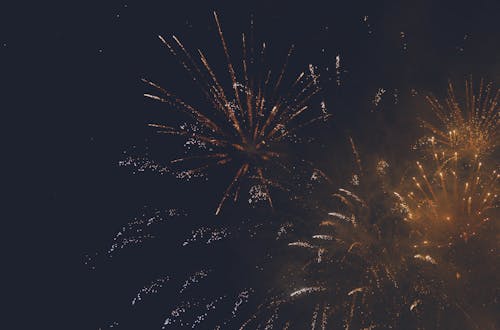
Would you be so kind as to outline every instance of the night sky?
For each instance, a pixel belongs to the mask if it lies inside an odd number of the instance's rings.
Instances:
[[[193,266],[186,261],[188,254],[203,259],[205,252],[175,252],[181,239],[196,226],[245,219],[273,217],[265,208],[249,209],[245,202],[229,203],[219,218],[212,215],[229,178],[223,170],[216,170],[207,180],[186,181],[148,171],[134,175],[134,169],[118,165],[129,156],[148,158],[165,165],[183,151],[181,140],[158,136],[146,124],[160,120],[181,120],[175,116],[166,116],[167,107],[143,98],[148,89],[140,78],[150,78],[188,101],[199,98],[182,67],[161,43],[157,36],[179,36],[190,50],[205,49],[216,66],[224,63],[212,13],[217,10],[231,52],[239,54],[240,33],[249,31],[249,23],[253,16],[256,38],[269,46],[272,64],[279,65],[292,43],[296,50],[289,67],[296,73],[313,63],[320,71],[322,87],[321,94],[333,118],[318,128],[307,128],[304,134],[316,136],[310,146],[292,147],[293,151],[313,162],[338,181],[350,163],[347,137],[352,135],[368,158],[381,153],[392,163],[409,153],[409,146],[418,136],[415,126],[420,101],[411,95],[411,90],[444,96],[448,79],[460,84],[469,76],[498,82],[500,77],[500,30],[498,26],[499,2],[494,0],[466,1],[245,1],[110,1],[2,4],[0,11],[0,47],[2,91],[2,109],[13,117],[5,121],[6,140],[11,140],[8,161],[22,171],[23,186],[16,184],[11,194],[21,197],[17,215],[30,208],[36,212],[16,230],[16,237],[22,237],[20,254],[34,260],[13,256],[14,276],[33,284],[38,303],[33,304],[15,294],[12,302],[34,318],[40,329],[106,329],[112,326],[122,329],[159,329],[176,298],[172,292],[132,312],[129,301],[142,286],[160,273],[189,272]],[[189,210],[190,215],[182,220],[191,224],[162,230],[155,241],[140,248],[131,248],[111,259],[106,255],[113,238],[126,223],[143,212],[171,208]],[[218,248],[215,264],[236,257],[236,248]],[[220,280],[223,287],[238,287],[238,279]],[[378,106],[372,100],[381,88],[385,90]],[[340,58],[340,75],[335,70],[336,56]]]

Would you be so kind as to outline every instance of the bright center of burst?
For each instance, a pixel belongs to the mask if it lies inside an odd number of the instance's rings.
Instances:
[[[251,141],[243,145],[243,147],[242,156],[250,160],[251,161],[259,161],[263,160],[264,156],[264,154],[262,150],[262,145],[256,144],[255,142]]]

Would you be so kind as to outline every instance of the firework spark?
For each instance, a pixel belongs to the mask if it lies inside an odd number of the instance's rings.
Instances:
[[[198,162],[199,166],[188,169],[190,173],[204,172],[211,167],[235,164],[237,170],[225,191],[216,210],[217,215],[226,201],[234,193],[234,200],[238,199],[241,181],[245,178],[256,179],[269,204],[273,205],[270,193],[270,187],[282,187],[279,183],[264,174],[271,164],[280,168],[287,167],[282,163],[283,153],[279,151],[276,145],[292,137],[296,131],[306,125],[329,116],[323,113],[318,117],[304,120],[303,115],[308,109],[312,97],[319,92],[318,74],[313,70],[301,72],[288,87],[284,87],[287,74],[287,64],[293,50],[293,45],[287,55],[283,66],[276,76],[268,69],[264,68],[266,48],[265,42],[259,50],[248,44],[245,34],[242,35],[242,61],[237,64],[233,62],[217,14],[213,13],[227,66],[229,82],[225,83],[221,76],[215,72],[204,53],[198,49],[197,58],[189,52],[177,37],[173,36],[171,42],[160,36],[160,40],[180,62],[203,93],[209,104],[208,110],[190,105],[155,83],[147,80],[143,80],[155,89],[158,95],[144,94],[149,98],[160,101],[186,113],[193,119],[195,128],[184,127],[178,128],[162,124],[150,124],[151,127],[157,128],[159,133],[177,135],[193,140],[204,147],[201,154],[187,156],[172,161],[172,163],[188,164],[190,162]]]

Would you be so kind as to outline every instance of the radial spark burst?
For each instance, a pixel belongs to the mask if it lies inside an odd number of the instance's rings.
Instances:
[[[477,154],[464,169],[456,152],[452,156],[441,153],[430,159],[426,156],[417,162],[409,179],[403,181],[403,194],[395,193],[399,200],[399,207],[406,215],[406,220],[411,229],[410,241],[413,248],[414,259],[432,267],[422,269],[426,281],[439,296],[435,296],[435,302],[442,312],[438,315],[448,322],[453,322],[453,314],[463,316],[464,328],[494,328],[496,309],[498,308],[497,295],[490,290],[482,290],[486,283],[488,288],[495,287],[498,280],[498,173],[480,161]],[[485,264],[492,265],[484,268]]]
[[[237,200],[243,178],[251,178],[257,180],[259,194],[272,206],[270,187],[281,187],[280,183],[267,173],[272,168],[287,168],[283,161],[284,154],[278,149],[279,144],[291,139],[299,128],[329,116],[324,111],[320,117],[304,119],[304,115],[312,98],[320,89],[318,82],[319,77],[311,64],[309,70],[299,73],[292,82],[287,83],[287,64],[292,53],[292,46],[281,69],[275,71],[265,67],[265,56],[267,49],[265,43],[258,49],[249,43],[244,33],[242,37],[242,50],[241,63],[233,61],[218,18],[214,12],[215,20],[227,67],[227,72],[217,73],[202,51],[198,50],[196,56],[191,54],[177,37],[173,36],[171,42],[160,36],[161,41],[179,61],[203,94],[208,103],[198,107],[191,105],[170,93],[159,85],[147,80],[143,80],[155,89],[157,94],[144,94],[149,98],[163,102],[185,113],[191,117],[193,125],[178,128],[163,124],[149,124],[161,133],[182,136],[201,147],[198,154],[192,154],[172,161],[172,163],[181,163],[188,174],[194,175],[215,166],[228,166],[234,163],[235,173],[224,193],[216,210],[216,215],[220,212],[226,200],[233,195]]]
[[[402,216],[394,206],[396,202],[381,184],[367,183],[367,175],[358,174],[358,185],[339,189],[333,195],[337,205],[333,211],[328,212],[328,218],[320,223],[317,233],[312,236],[312,240],[307,241],[310,246],[303,246],[314,252],[306,269],[313,281],[327,293],[323,298],[332,306],[330,318],[331,326],[342,327],[346,329],[398,327],[402,314],[410,312],[411,295],[405,295],[401,287],[407,286],[410,275],[406,258],[409,254],[407,234]]]
[[[402,224],[402,217],[388,205],[395,203],[387,192],[371,195],[376,197],[361,198],[351,190],[340,188],[333,196],[340,203],[335,211],[327,213],[329,218],[320,223],[317,233],[312,236],[316,252],[307,268],[312,278],[320,283],[324,291],[328,291],[325,300],[335,307],[336,313],[330,316],[342,320],[342,324],[331,321],[335,325],[349,329],[397,326],[400,321],[399,315],[408,310],[409,298],[402,294],[400,281],[409,273],[405,258],[408,252],[406,239]]]
[[[414,174],[411,178],[411,184],[403,198],[398,194],[401,199],[401,207],[407,210],[407,218],[421,236],[421,245],[426,246],[433,245],[440,247],[456,244],[457,240],[466,240],[479,234],[491,222],[497,221],[494,215],[498,206],[498,183],[499,175],[496,170],[487,170],[476,154],[471,165],[467,169],[460,168],[461,165],[457,153],[449,157],[444,154],[436,154],[432,161],[417,161]]]
[[[280,295],[248,321],[253,329],[264,320],[274,318],[279,326],[289,329],[376,329],[399,328],[409,320],[417,322],[421,309],[417,306],[419,300],[425,300],[425,284],[418,276],[415,264],[409,239],[409,229],[395,197],[384,182],[390,165],[385,160],[379,160],[374,167],[362,168],[360,156],[352,139],[351,141],[356,169],[351,177],[356,177],[334,192],[329,204],[321,207],[320,221],[307,230],[301,230],[288,244],[290,261],[280,262],[287,268],[282,281],[288,283],[284,294]],[[303,236],[309,231],[311,236]]]
[[[433,154],[440,153],[452,154],[457,153],[463,157],[471,157],[478,154],[480,158],[495,151],[499,141],[498,128],[500,119],[499,114],[500,108],[498,104],[499,96],[499,90],[494,88],[492,83],[485,84],[481,79],[479,89],[474,91],[472,79],[465,82],[465,92],[463,97],[457,97],[453,83],[449,83],[447,97],[442,101],[431,95],[426,97],[437,119],[436,125],[428,121],[423,121],[423,125],[431,135],[426,138],[430,144],[430,148]]]

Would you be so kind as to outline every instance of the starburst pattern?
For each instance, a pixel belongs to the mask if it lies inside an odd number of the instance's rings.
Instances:
[[[496,170],[489,171],[483,169],[484,165],[476,156],[470,167],[462,172],[459,167],[459,160],[457,154],[450,157],[436,154],[433,161],[416,161],[415,175],[411,177],[412,184],[405,196],[403,204],[408,211],[408,218],[411,223],[422,227],[417,231],[423,233],[423,245],[435,244],[441,246],[452,244],[458,239],[468,240],[472,236],[477,235],[482,227],[495,220],[492,214],[498,206],[498,180],[499,176]]]
[[[486,83],[481,79],[479,86],[479,90],[475,91],[473,86],[472,79],[465,81],[465,92],[462,98],[456,96],[454,85],[450,82],[448,86],[448,94],[443,102],[430,94],[426,98],[438,120],[437,124],[424,120],[423,125],[432,135],[426,138],[430,143],[432,154],[441,153],[452,154],[457,153],[461,156],[472,156],[477,155],[481,158],[489,154],[495,150],[499,141],[498,128],[500,119],[499,114],[500,108],[498,104],[500,90],[494,88],[492,83]]]
[[[401,287],[409,286],[409,278],[415,279],[409,268],[411,251],[407,237],[408,233],[403,215],[395,206],[398,200],[393,197],[382,182],[388,164],[385,160],[379,161],[373,170],[362,169],[360,157],[354,142],[350,139],[353,151],[356,169],[354,173],[359,179],[358,184],[340,188],[332,194],[334,209],[326,212],[327,218],[320,222],[314,234],[308,239],[289,243],[289,247],[300,248],[310,252],[310,259],[302,269],[312,285],[293,292],[303,295],[321,293],[314,301],[323,308],[322,328],[342,327],[346,329],[397,327],[401,319],[401,314],[408,312],[414,296],[405,294]],[[386,299],[386,292],[391,292],[391,299]],[[414,286],[420,281],[415,281]]]
[[[160,36],[160,38],[174,56],[178,58],[206,98],[208,106],[196,107],[178,98],[157,84],[147,80],[143,80],[155,89],[159,95],[145,94],[146,97],[166,103],[173,107],[186,113],[193,119],[193,125],[178,128],[162,124],[149,124],[161,133],[182,136],[203,147],[201,153],[180,158],[171,162],[188,165],[189,162],[197,162],[200,166],[186,169],[189,173],[193,174],[205,171],[211,167],[235,164],[236,171],[225,191],[216,210],[217,215],[226,201],[232,194],[238,200],[241,180],[246,177],[256,179],[261,188],[261,193],[272,207],[270,186],[281,187],[280,183],[264,174],[271,166],[286,168],[283,159],[284,155],[277,146],[282,142],[293,137],[297,130],[318,120],[327,118],[328,114],[323,113],[317,117],[304,119],[304,113],[310,108],[309,102],[320,90],[317,73],[312,69],[302,72],[295,77],[291,83],[287,84],[287,64],[292,53],[293,46],[288,53],[284,64],[277,74],[270,68],[265,68],[265,56],[267,49],[265,42],[258,50],[248,43],[245,34],[242,35],[242,59],[238,66],[234,64],[217,15],[213,13],[227,66],[228,83],[215,71],[202,51],[198,50],[197,58],[190,53],[177,37],[173,36],[171,42]]]

